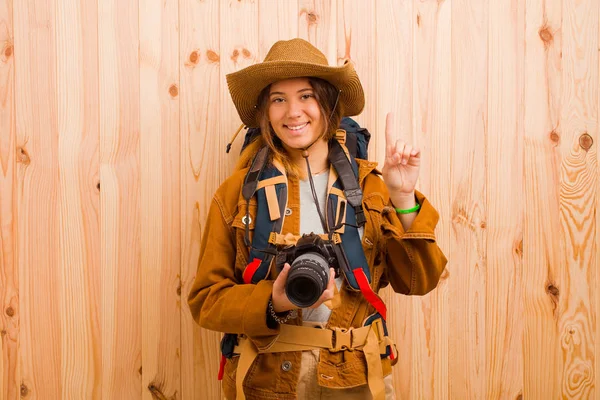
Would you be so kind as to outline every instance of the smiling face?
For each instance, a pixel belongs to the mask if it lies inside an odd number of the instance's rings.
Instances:
[[[312,86],[307,78],[293,78],[279,81],[271,85],[268,100],[268,118],[275,133],[288,151],[294,149],[304,149],[320,138],[319,142],[326,143],[323,137],[324,129],[323,117]]]

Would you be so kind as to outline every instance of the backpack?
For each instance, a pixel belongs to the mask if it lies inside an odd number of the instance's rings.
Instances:
[[[339,189],[344,190],[348,202],[348,206],[354,209],[355,223],[361,227],[366,222],[362,208],[362,192],[358,184],[356,158],[364,160],[368,159],[368,146],[371,136],[370,132],[365,128],[361,128],[357,122],[347,116],[341,120],[339,128],[346,132],[344,145],[350,154],[350,160],[345,156],[341,146],[335,139],[332,144],[334,157],[330,159],[339,175],[341,185]],[[373,293],[370,288],[370,278],[367,267],[366,273],[362,270],[356,269],[354,274],[349,271],[346,276],[351,278],[353,288],[362,291],[369,302],[375,307],[376,311],[365,321],[364,325],[368,325],[381,318],[383,330],[382,334],[387,337],[388,333],[385,321],[386,317],[385,306],[377,294]],[[268,149],[264,146],[254,157],[252,164],[246,176],[242,192],[248,205],[251,197],[257,196],[257,184],[265,168]],[[252,249],[249,256],[250,262],[244,272],[244,283],[256,283],[266,277],[271,258],[278,254],[271,244],[270,248],[260,249],[257,253],[269,254],[264,261],[254,257]],[[237,344],[237,335],[225,333],[221,341],[221,361],[218,377],[220,381],[223,377],[225,359],[234,356],[234,349]],[[246,224],[245,243],[251,249],[256,238],[262,236],[262,242],[267,242],[270,233],[281,229],[281,219],[270,225],[272,229],[258,229],[259,225],[269,225],[256,221],[255,239],[251,243],[248,237],[248,224]],[[261,134],[260,128],[249,128],[246,133],[240,154]],[[392,360],[396,358],[391,345],[386,345],[382,357],[389,356]],[[232,142],[243,127],[242,125],[226,148],[226,153],[230,151]],[[362,253],[360,241],[351,245]],[[263,195],[259,199],[259,205],[267,203]],[[287,197],[277,197],[284,205]],[[278,173],[274,167],[267,174]],[[348,264],[347,257],[342,255]],[[263,215],[270,214],[263,211]]]

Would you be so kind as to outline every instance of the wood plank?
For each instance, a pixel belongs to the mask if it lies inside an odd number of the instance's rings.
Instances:
[[[225,75],[261,61],[259,53],[258,23],[249,23],[249,21],[258,21],[258,3],[253,0],[231,0],[227,2],[222,2],[220,9],[220,32],[221,74],[220,78],[221,84],[220,109],[221,131],[217,147],[213,148],[216,158],[213,165],[220,167],[212,174],[217,183],[221,183],[230,175],[239,157],[243,137],[239,137],[233,145],[229,154],[223,153],[228,141],[240,126],[241,121],[233,103],[227,87]],[[207,194],[205,201],[208,205],[213,193]]]
[[[19,366],[21,370],[20,393],[30,399],[61,398],[62,388],[61,359],[61,345],[62,329],[60,313],[61,280],[59,258],[59,222],[58,127],[57,104],[55,15],[57,2],[50,0],[43,2],[18,1],[14,3],[14,47],[19,50],[15,65],[15,88],[16,146],[18,167],[16,184],[18,216],[17,253],[19,276],[20,342],[20,353]]]
[[[259,44],[258,61],[263,61],[271,46],[278,40],[287,40],[298,37],[299,14],[298,5],[298,0],[288,0],[284,2],[273,0],[258,0],[258,26]],[[310,17],[304,15],[300,15],[300,20],[305,19]]]
[[[451,108],[451,2],[440,2],[435,1],[416,2],[413,14],[413,77],[413,127],[410,131],[399,132],[399,138],[422,149],[422,163],[418,189],[426,194],[441,216],[436,232],[438,243],[447,256],[450,250],[451,177],[450,173],[451,155],[448,150],[452,144],[450,135],[452,119]],[[447,306],[448,296],[447,271],[435,291],[425,297],[413,299],[412,328],[413,373],[411,396],[416,399],[433,399],[448,398],[448,344],[449,324]]]
[[[125,398],[135,400],[141,398],[142,342],[141,272],[140,159],[140,115],[138,41],[138,1],[120,3],[116,0],[103,0],[98,3],[99,114],[100,140],[100,171],[97,189],[100,189],[101,242],[102,330],[102,399]]]
[[[60,278],[59,305],[59,317],[52,322],[61,326],[61,386],[62,398],[70,397],[92,399],[100,399],[101,366],[100,319],[100,250],[99,216],[96,212],[99,208],[99,194],[95,186],[97,181],[99,165],[98,154],[98,89],[97,4],[95,0],[65,0],[57,3],[56,14],[56,116],[58,125],[57,161],[59,183],[58,187],[59,255],[57,270]]]
[[[212,87],[218,97],[218,109],[214,111],[215,100],[204,99],[203,111],[201,115],[206,125],[202,134],[204,146],[202,154],[196,155],[196,165],[204,165],[207,169],[198,171],[205,179],[203,183],[204,190],[194,206],[197,214],[198,225],[193,228],[198,236],[195,241],[199,247],[203,226],[214,191],[231,173],[237,161],[244,138],[239,136],[234,143],[229,154],[225,153],[226,145],[239,127],[241,122],[228,92],[225,75],[243,68],[259,61],[258,51],[258,26],[247,21],[258,21],[258,4],[253,1],[243,0],[240,1],[219,2],[219,7],[211,6],[211,13],[218,13],[213,20],[219,21],[206,28],[213,32],[218,27],[219,38],[214,38],[205,45],[208,53],[203,70],[219,76],[211,81]],[[196,368],[201,368],[202,381],[209,383],[193,394],[198,398],[217,398],[222,395],[219,383],[216,379],[220,349],[219,341],[223,334],[202,329],[194,337]],[[194,279],[193,275],[189,277],[187,293]],[[200,77],[204,80],[208,78],[205,71]]]
[[[181,195],[182,207],[181,211],[182,259],[182,317],[181,321],[182,347],[182,399],[217,399],[222,397],[217,375],[220,358],[219,333],[203,330],[193,320],[186,300],[194,280],[198,264],[201,230],[206,219],[211,197],[220,184],[214,177],[219,162],[216,158],[225,154],[220,136],[219,91],[227,88],[220,74],[219,19],[220,0],[210,0],[203,2],[184,1],[180,3],[181,33],[180,37],[181,93],[181,168],[182,180]]]
[[[524,361],[523,380],[523,398],[555,399],[560,397],[560,379],[562,375],[562,361],[557,323],[559,315],[561,256],[562,250],[560,232],[559,201],[560,175],[560,148],[558,144],[560,137],[561,69],[562,34],[561,29],[562,8],[560,3],[543,0],[526,2],[525,70],[524,170],[524,205],[527,212],[524,222],[523,257],[523,357]]]
[[[376,23],[375,16],[375,8],[370,0],[339,0],[338,5],[337,48],[337,61],[335,65],[341,66],[347,60],[353,63],[360,79],[365,93],[366,104],[362,113],[354,118],[360,125],[372,130],[377,126],[377,55],[376,38],[371,32]],[[372,139],[376,144],[379,139],[384,139],[384,133],[374,132]]]
[[[376,126],[371,129],[372,132],[384,132],[387,112],[394,112],[394,124],[399,134],[408,135],[408,139],[413,139],[413,51],[413,28],[415,20],[413,16],[413,2],[409,0],[385,0],[377,2],[376,42],[377,50],[377,90],[378,96],[377,103],[382,106],[377,108]],[[369,145],[369,155],[370,159],[378,162],[381,169],[385,160],[385,139],[383,135],[377,135]]]
[[[595,265],[596,279],[594,289],[597,294],[599,289],[600,265],[600,229],[597,228],[600,226],[600,203],[600,195],[596,195],[596,200],[596,250],[593,261],[593,265]],[[600,346],[596,346],[595,351],[595,366],[594,364],[595,378],[594,386],[597,391],[600,386],[600,374],[597,372],[600,371]],[[595,343],[600,343],[600,319],[596,315],[595,338]],[[599,177],[596,181],[596,194],[600,193],[600,165],[596,159],[596,162],[598,167],[597,176]],[[600,7],[598,7],[598,47],[600,52]],[[600,309],[600,296],[596,295],[595,298],[595,310],[597,314]],[[600,137],[600,115],[596,125],[596,132]],[[600,114],[600,93],[597,93],[598,100],[597,103],[597,110]],[[598,57],[598,66],[597,73],[600,80],[600,57]],[[596,144],[596,150],[598,145]]]
[[[597,279],[595,262],[596,246],[594,233],[596,229],[595,212],[597,178],[598,108],[598,71],[596,67],[598,60],[598,1],[590,0],[575,1],[565,0],[562,4],[562,61],[562,99],[560,119],[561,127],[560,137],[561,163],[560,208],[561,241],[565,248],[559,291],[561,297],[558,327],[563,361],[561,398],[594,398],[598,395],[594,383],[596,350],[594,321],[597,317],[593,308],[596,292],[594,285]]]
[[[181,279],[180,178],[179,99],[179,16],[178,1],[141,0],[139,4],[140,54],[140,128],[141,222],[142,300],[142,349],[142,399],[178,397],[181,392],[180,370],[181,322]]]
[[[19,344],[19,280],[16,253],[16,220],[17,216],[16,187],[16,170],[17,164],[15,148],[16,144],[15,117],[14,69],[15,65],[14,59],[13,4],[12,0],[0,0],[0,83],[0,100],[0,132],[4,132],[0,137],[0,302],[0,398],[8,400],[14,400],[19,398],[18,388],[21,374],[18,370]]]
[[[413,2],[409,0],[398,1],[392,0],[385,0],[376,2],[376,52],[378,56],[377,65],[377,103],[382,106],[377,108],[376,126],[368,129],[374,134],[369,146],[369,156],[371,160],[377,161],[381,169],[385,159],[385,134],[386,113],[394,112],[394,123],[399,136],[404,134],[412,138],[413,126],[413,26]],[[414,331],[412,327],[413,299],[405,296],[397,296],[388,286],[379,293],[388,307],[388,329],[400,352],[398,362],[392,370],[395,390],[398,399],[409,399],[413,397],[412,379],[413,375],[413,359],[419,356],[413,348],[413,337]]]
[[[486,398],[517,398],[523,394],[523,362],[522,337],[523,331],[522,308],[523,226],[524,210],[522,202],[517,201],[523,194],[523,152],[524,106],[523,102],[524,84],[524,51],[525,3],[512,0],[490,2],[489,9],[488,118],[486,181],[487,215],[487,254],[485,312],[486,353],[487,357],[485,373],[487,385]]]
[[[337,65],[337,26],[338,22],[337,17],[338,0],[298,0],[298,6],[299,10],[298,15],[299,19],[298,24],[298,37],[308,41],[323,52],[327,57],[329,65]]]
[[[457,399],[486,398],[486,389],[485,305],[486,301],[485,283],[486,269],[486,170],[487,100],[488,40],[488,11],[487,2],[478,2],[467,0],[453,0],[452,8],[461,12],[452,12],[452,102],[454,109],[452,132],[453,138],[452,151],[452,236],[448,270],[451,277],[448,290],[450,331],[449,348],[450,397]]]

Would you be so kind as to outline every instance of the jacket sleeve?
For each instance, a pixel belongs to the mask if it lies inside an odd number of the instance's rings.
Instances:
[[[265,280],[261,281],[257,284],[245,284],[237,280],[235,271],[236,249],[234,233],[229,224],[232,218],[224,213],[223,204],[216,194],[212,201],[202,238],[197,273],[188,298],[188,303],[194,319],[203,328],[227,333],[244,334],[254,342],[259,349],[266,347],[274,341],[279,331],[279,325],[274,329],[267,327],[267,306],[272,293],[273,281]]]
[[[387,208],[384,214],[382,227],[386,252],[386,259],[387,267],[382,278],[382,286],[389,282],[395,292],[410,295],[423,295],[435,289],[448,260],[437,245],[434,232],[440,215],[421,193],[416,192],[417,200],[421,207],[413,223],[406,232],[392,206]]]

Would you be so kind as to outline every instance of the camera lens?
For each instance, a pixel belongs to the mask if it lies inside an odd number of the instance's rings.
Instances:
[[[287,279],[285,288],[288,299],[294,304],[299,307],[308,307],[314,304],[319,298],[327,286],[329,275],[329,266],[327,261],[324,257],[317,253],[309,252],[297,257],[293,262]]]

